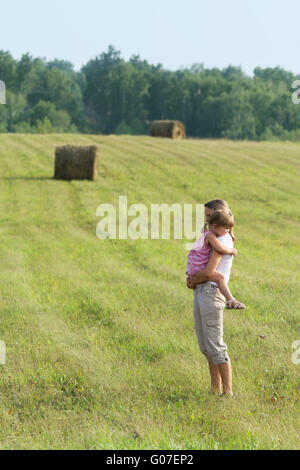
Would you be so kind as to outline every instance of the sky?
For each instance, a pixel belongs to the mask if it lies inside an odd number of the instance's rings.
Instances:
[[[43,57],[50,61],[56,58],[71,61],[77,71],[89,60],[106,51],[110,44],[120,51],[123,58],[127,60],[133,55],[137,55],[152,64],[162,64],[166,69],[174,70],[190,66],[195,63],[203,63],[206,68],[216,67],[223,68],[229,65],[241,66],[244,72],[251,76],[255,67],[273,67],[280,66],[296,74],[300,74],[300,0],[294,0],[122,0],[0,0],[0,50],[9,51],[17,60],[27,51],[34,57]]]

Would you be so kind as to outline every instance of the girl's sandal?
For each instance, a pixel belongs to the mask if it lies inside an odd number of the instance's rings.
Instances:
[[[244,309],[246,308],[245,305],[238,301],[234,298],[227,300],[226,304],[226,308],[229,309]]]

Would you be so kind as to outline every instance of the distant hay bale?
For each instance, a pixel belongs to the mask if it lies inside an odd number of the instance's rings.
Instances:
[[[62,146],[56,147],[55,154],[55,171],[54,178],[57,179],[69,180],[78,179],[86,179],[95,181],[97,177],[98,163],[97,146],[74,146],[68,145],[66,146]]]
[[[183,139],[186,137],[185,126],[180,121],[172,120],[156,120],[158,121],[153,121],[151,129],[151,136],[156,137],[162,137],[174,139]]]

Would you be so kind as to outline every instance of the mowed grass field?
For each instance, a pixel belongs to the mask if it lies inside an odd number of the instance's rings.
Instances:
[[[0,365],[0,449],[299,449],[299,365],[292,363],[292,342],[299,340],[300,282],[299,270],[300,262],[300,143],[261,143],[203,140],[174,141],[147,137],[62,135],[15,135],[1,134],[0,141],[0,338],[6,345],[6,364]],[[235,217],[238,255],[234,260],[230,285],[233,294],[247,305],[246,311],[224,310],[224,334],[233,366],[233,398],[211,396],[207,364],[198,347],[193,322],[193,293],[185,287],[186,240],[99,240],[96,235],[96,208],[103,203],[112,203],[117,209],[120,194],[128,196],[128,204],[143,203],[150,209],[152,203],[203,203],[216,197],[227,200]],[[99,176],[98,181],[53,181],[55,144],[100,145]]]

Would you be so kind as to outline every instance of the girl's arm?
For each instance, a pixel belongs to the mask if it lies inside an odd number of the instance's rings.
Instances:
[[[192,288],[195,284],[198,284],[206,282],[210,280],[220,261],[221,261],[222,255],[215,250],[213,249],[211,254],[207,265],[205,269],[198,271],[190,278],[189,279],[189,284]]]
[[[217,237],[213,234],[215,233],[210,233],[206,235],[205,242],[208,242],[211,247],[219,253],[223,255],[227,254],[236,256],[237,252],[238,251],[234,248],[228,248],[221,244]]]

